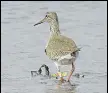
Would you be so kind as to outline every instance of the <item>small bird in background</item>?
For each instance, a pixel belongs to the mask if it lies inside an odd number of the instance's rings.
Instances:
[[[50,26],[50,30],[51,32],[50,37],[46,46],[45,51],[46,55],[52,60],[54,60],[54,62],[57,68],[57,72],[58,70],[57,74],[60,78],[61,83],[62,82],[67,81],[69,82],[72,75],[75,69],[74,61],[75,61],[78,56],[80,50],[81,49],[77,47],[75,43],[72,39],[62,35],[59,29],[59,24],[58,17],[56,13],[57,12],[47,12],[45,18],[39,22],[34,25],[35,26],[42,23],[47,22],[48,22]],[[65,65],[71,65],[71,69],[67,78],[67,80],[64,80],[63,76],[61,74],[61,67]]]

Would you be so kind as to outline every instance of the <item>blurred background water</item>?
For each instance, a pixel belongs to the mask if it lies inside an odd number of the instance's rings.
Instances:
[[[107,37],[107,2],[105,1],[2,1],[1,4],[1,93],[107,93]],[[79,78],[72,77],[71,82],[72,86],[68,85],[62,85],[61,88],[56,89],[57,81],[54,79],[44,79],[41,77],[32,78],[30,72],[32,70],[37,70],[42,64],[46,64],[49,66],[51,73],[55,73],[56,72],[56,68],[51,60],[45,55],[44,51],[49,35],[50,29],[49,31],[49,26],[47,23],[34,27],[33,25],[37,22],[44,18],[46,12],[50,11],[53,11],[57,13],[59,18],[60,27],[61,33],[73,39],[79,47],[82,47],[78,58],[75,63],[76,67],[75,73],[85,74],[85,78]]]

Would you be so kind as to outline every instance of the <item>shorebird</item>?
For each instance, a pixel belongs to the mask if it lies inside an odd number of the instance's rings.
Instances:
[[[46,22],[49,23],[50,27],[50,33],[51,31],[50,37],[46,46],[45,51],[46,54],[52,61],[53,59],[55,64],[57,68],[58,73],[57,71],[57,73],[60,78],[60,81],[64,81],[64,79],[60,73],[61,73],[61,71],[60,67],[64,65],[70,65],[72,66],[69,74],[66,81],[70,81],[70,79],[75,69],[74,61],[75,61],[78,56],[79,52],[79,50],[80,50],[72,39],[65,36],[61,34],[60,30],[59,29],[59,24],[58,17],[56,13],[57,12],[47,12],[43,20],[42,20],[34,25],[35,26],[42,23]]]

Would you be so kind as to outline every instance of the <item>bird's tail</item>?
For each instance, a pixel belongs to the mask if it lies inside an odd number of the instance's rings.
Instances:
[[[73,52],[81,51],[82,46],[81,48],[77,48],[77,50]]]
[[[77,51],[81,51],[82,47],[81,47],[77,49]]]

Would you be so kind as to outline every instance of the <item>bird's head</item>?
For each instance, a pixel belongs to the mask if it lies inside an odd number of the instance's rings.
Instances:
[[[42,23],[46,22],[50,23],[54,21],[57,21],[58,23],[58,18],[56,12],[47,12],[44,18],[45,19],[43,19],[34,25],[35,26]]]

